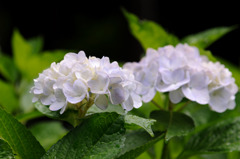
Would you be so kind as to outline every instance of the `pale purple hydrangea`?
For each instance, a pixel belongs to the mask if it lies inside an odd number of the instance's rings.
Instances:
[[[44,105],[49,105],[49,110],[56,111],[60,110],[61,115],[65,111],[69,104],[77,104],[83,101],[84,99],[89,100],[90,96],[94,96],[94,102],[98,107],[102,109],[107,109],[109,99],[112,104],[116,105],[120,104],[124,109],[128,111],[132,109],[133,107],[138,108],[143,104],[141,98],[137,92],[141,90],[141,84],[135,80],[134,75],[127,70],[120,68],[117,62],[113,62],[111,63],[108,57],[104,57],[100,58],[92,57],[87,58],[84,52],[81,51],[77,54],[73,53],[69,53],[65,55],[63,60],[59,63],[52,63],[50,68],[47,69],[42,72],[37,79],[34,79],[34,85],[31,90],[34,95],[33,102],[39,101]]]
[[[135,75],[135,79],[141,83],[142,83],[143,87],[140,94],[144,102],[148,102],[152,100],[157,92],[169,92],[169,97],[172,103],[179,103],[184,97],[200,104],[209,104],[212,110],[219,112],[223,112],[227,109],[233,109],[235,106],[235,94],[237,93],[238,89],[230,71],[218,62],[214,63],[209,61],[205,56],[200,56],[199,51],[196,47],[193,47],[186,44],[179,44],[175,47],[171,46],[167,46],[157,49],[159,50],[149,49],[148,48],[146,56],[143,57],[140,62],[126,63],[123,68],[130,70]]]

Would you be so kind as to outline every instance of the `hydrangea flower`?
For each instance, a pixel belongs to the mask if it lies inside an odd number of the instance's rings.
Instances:
[[[53,111],[58,111],[62,114],[67,108],[78,109],[87,103],[94,104],[102,109],[107,109],[109,98],[111,103],[115,105],[121,104],[124,109],[128,111],[134,108],[132,107],[139,108],[142,104],[142,100],[137,90],[142,90],[140,83],[135,80],[134,75],[127,70],[120,68],[117,62],[113,62],[111,63],[108,57],[104,57],[100,58],[92,57],[87,58],[84,52],[80,51],[78,54],[74,53],[69,53],[65,55],[63,60],[59,63],[52,63],[50,68],[47,69],[40,73],[38,78],[34,80],[34,85],[30,92],[34,94],[33,102],[39,101],[44,105],[49,105],[49,109]]]
[[[122,67],[129,70],[135,75],[135,79],[143,84],[140,94],[144,102],[148,102],[151,101],[157,92],[169,92],[169,97],[172,103],[179,103],[184,97],[200,104],[209,104],[212,110],[218,112],[222,112],[228,109],[233,109],[235,106],[235,94],[237,93],[238,89],[230,71],[218,62],[214,63],[210,61],[204,56],[200,56],[199,51],[196,47],[192,47],[186,44],[179,44],[175,47],[171,46],[171,45],[159,48],[158,50],[148,49],[146,55],[139,62],[127,63]]]

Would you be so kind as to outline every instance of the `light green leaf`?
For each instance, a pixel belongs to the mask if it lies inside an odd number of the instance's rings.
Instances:
[[[18,102],[15,92],[13,85],[0,80],[0,105],[2,105],[8,112],[12,112],[14,109],[18,107]]]
[[[10,147],[6,141],[5,143],[5,141],[0,139],[0,159],[14,159],[14,155]]]
[[[60,139],[67,133],[67,130],[63,127],[61,123],[56,121],[50,121],[52,122],[47,121],[49,122],[44,122],[38,123],[34,125],[30,128],[30,130],[32,133],[40,143],[45,149],[46,150],[47,150]]]
[[[87,115],[93,114],[96,113],[111,112],[115,112],[121,115],[124,115],[125,113],[124,109],[120,106],[119,105],[115,105],[109,104],[107,108],[108,109],[103,110],[99,108],[95,105],[92,105],[89,109],[87,113]]]
[[[145,129],[153,138],[154,134],[151,127],[154,123],[155,122],[157,121],[152,119],[147,119],[133,115],[125,115],[125,123],[127,124],[127,128],[131,127],[132,125],[134,126],[138,126],[144,129]]]
[[[35,108],[40,112],[50,118],[57,119],[61,118],[60,117],[60,115],[59,111],[53,111],[49,110],[49,107],[44,105],[39,102],[35,102],[37,103],[34,103]]]
[[[16,65],[23,74],[26,74],[29,66],[28,67],[28,63],[30,60],[29,58],[32,54],[32,48],[30,44],[24,39],[18,30],[14,30],[12,40],[12,47],[13,51],[14,61]]]
[[[23,71],[24,71],[27,78],[31,80],[31,79],[36,78],[39,73],[40,73],[45,69],[49,68],[52,62],[58,62],[62,59],[65,54],[65,51],[57,50],[55,51],[47,51],[42,53],[38,55],[33,55],[27,59],[29,60],[25,67]]]
[[[33,86],[33,81],[30,81],[23,79],[20,82],[19,87],[18,85],[19,99],[19,104],[20,108],[23,113],[28,113],[34,110],[34,107],[32,102],[33,94],[29,92]]]
[[[15,155],[16,154],[18,158],[29,159],[33,159],[40,158],[45,152],[41,145],[39,143],[31,133],[31,132],[26,129],[25,127],[9,114],[1,108],[0,109],[0,138],[7,142],[8,144],[11,148]]]
[[[153,111],[150,116],[150,118],[157,120],[157,121],[153,127],[155,129],[161,131],[166,131],[166,135],[165,137],[166,141],[170,140],[172,137],[177,136],[182,136],[186,135],[191,132],[194,128],[194,122],[191,117],[188,116],[182,113],[175,112],[159,111]]]
[[[186,37],[181,40],[182,43],[188,43],[189,45],[193,45],[203,49],[208,47],[209,46],[217,40],[221,38],[223,36],[236,28],[235,26],[230,26],[232,27],[220,27],[209,29],[207,30],[196,34],[190,35]]]
[[[90,159],[88,158],[95,159],[99,159],[116,158],[116,157],[124,146],[125,137],[124,134],[125,133],[123,116],[115,113],[99,113],[88,117],[87,119],[83,121],[81,125],[78,126],[71,131],[64,137],[49,149],[49,151],[44,155],[42,159],[49,159],[53,158],[64,159],[68,158],[75,159]]]
[[[0,72],[3,76],[4,77],[8,80],[12,82],[15,82],[17,78],[18,74],[17,68],[16,67],[12,59],[9,57],[5,55],[0,52]]]
[[[182,156],[186,157],[187,156],[191,156],[196,154],[209,153],[218,153],[236,151],[240,151],[240,117],[235,117],[233,118],[229,118],[208,127],[199,132],[192,136],[186,145],[185,150]]]
[[[39,37],[35,37],[28,40],[28,42],[31,46],[33,55],[34,54],[37,54],[41,52],[43,48],[43,39],[40,35]]]
[[[156,23],[152,21],[143,20],[139,20],[137,16],[123,9],[123,12],[125,16],[128,21],[131,32],[135,38],[139,41],[144,49],[151,48],[156,49],[163,46],[171,44],[171,45],[175,45],[179,42],[178,38],[173,35],[166,32],[163,27]]]
[[[42,113],[36,110],[28,113],[17,115],[16,118],[19,122],[25,122],[32,119],[38,118],[44,116]]]
[[[144,131],[139,131],[133,131],[127,134],[126,135],[125,145],[122,151],[119,155],[118,159],[131,159],[135,158],[147,150],[155,144],[155,143],[164,138],[164,134],[159,132],[155,134],[155,137],[150,137],[148,133]]]
[[[38,73],[42,72],[45,69],[49,67],[52,62],[57,62],[61,60],[66,52],[61,50],[39,52],[42,48],[43,43],[41,38],[38,38],[27,41],[24,38],[19,32],[19,31],[15,30],[13,34],[12,42],[12,46],[14,55],[14,61],[17,66],[21,72],[23,76],[29,80],[33,80],[32,79],[37,77]]]

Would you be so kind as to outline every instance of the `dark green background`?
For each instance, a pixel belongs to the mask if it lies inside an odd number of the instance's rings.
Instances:
[[[99,57],[108,56],[113,60],[124,61],[135,61],[139,60],[140,56],[143,52],[143,50],[136,40],[131,36],[126,22],[120,8],[123,7],[143,19],[147,19],[152,20],[160,24],[170,32],[181,38],[187,35],[208,29],[212,27],[225,26],[229,26],[239,24],[238,10],[239,8],[237,4],[230,1],[210,4],[209,2],[199,1],[195,1],[190,3],[154,0],[122,0],[124,1],[111,0],[93,1],[90,0],[86,1],[79,1],[72,3],[68,1],[53,3],[34,2],[24,4],[22,3],[0,2],[0,47],[3,52],[11,53],[11,36],[14,28],[18,28],[24,37],[29,38],[41,35],[45,41],[44,50],[59,49],[65,49],[77,52],[82,49],[89,55],[94,55]],[[239,35],[239,28],[221,39],[208,48],[216,55],[221,56],[235,64],[239,64],[239,48],[240,44]]]

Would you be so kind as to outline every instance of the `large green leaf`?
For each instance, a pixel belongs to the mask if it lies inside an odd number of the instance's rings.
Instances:
[[[15,82],[17,78],[18,74],[17,68],[16,67],[12,59],[9,57],[5,55],[0,52],[0,72],[3,76],[4,77],[8,80],[12,82]]]
[[[45,152],[43,148],[31,133],[31,132],[26,129],[25,127],[9,114],[1,108],[0,109],[0,138],[6,141],[11,148],[15,155],[16,154],[18,158],[29,159],[33,159],[40,158]]]
[[[30,129],[30,130],[32,133],[40,143],[46,150],[48,149],[60,139],[67,133],[67,130],[63,127],[61,123],[56,121],[50,121],[52,122],[46,121],[48,122],[43,122],[33,125]]]
[[[125,114],[125,111],[121,108],[123,107],[116,105],[112,105],[110,103],[106,110],[99,109],[96,105],[91,106],[89,110],[88,111],[88,115],[91,114],[97,113],[110,112],[115,112],[121,115],[124,115],[125,115],[125,123],[125,127],[129,129],[137,129],[142,128],[146,130],[151,136],[154,136],[153,132],[151,128],[151,127],[154,123],[156,121],[152,119],[148,119],[140,117],[135,115]]]
[[[155,122],[157,121],[152,119],[147,119],[133,115],[125,115],[125,123],[127,124],[127,128],[132,127],[133,125],[133,127],[137,126],[142,128],[146,130],[153,138],[154,134],[151,127],[154,123]]]
[[[176,45],[179,41],[177,37],[173,35],[166,32],[163,27],[156,23],[152,21],[143,20],[139,20],[137,16],[125,10],[123,10],[123,12],[125,16],[128,21],[131,32],[135,38],[139,41],[144,49],[151,48],[157,49],[158,48],[167,45],[171,44],[172,45]]]
[[[0,159],[14,159],[14,155],[10,147],[6,141],[5,143],[5,141],[0,139]]]
[[[120,152],[124,145],[125,138],[124,133],[125,133],[123,116],[115,113],[98,113],[100,114],[95,114],[91,116],[82,122],[82,124],[78,126],[71,131],[64,137],[54,145],[50,149],[43,157],[43,159],[48,159],[53,158],[64,159],[69,158],[73,159],[77,158],[86,159],[90,158],[93,159],[98,159],[115,158]]]
[[[161,131],[166,131],[166,135],[165,137],[166,141],[167,141],[173,137],[176,136],[182,136],[186,135],[191,132],[194,128],[194,122],[191,117],[188,116],[182,113],[175,112],[159,111],[153,111],[150,116],[153,119],[157,120],[157,121],[154,126],[154,129]]]
[[[144,131],[139,131],[133,131],[127,134],[126,135],[125,145],[122,151],[119,155],[118,159],[131,159],[135,158],[145,151],[147,150],[157,142],[162,139],[164,138],[164,134],[159,132],[157,133],[156,133],[155,137],[150,137],[148,133]]]
[[[14,88],[12,84],[8,83],[5,82],[0,80],[0,105],[2,105],[8,112],[12,112],[14,109],[18,107],[18,103],[17,96],[16,96]]]
[[[232,118],[226,119],[214,125],[212,125],[206,128],[192,136],[186,145],[184,153],[182,154],[183,158],[187,156],[189,156],[202,153],[218,153],[223,152],[240,151],[240,117],[236,117]]]
[[[200,48],[207,48],[209,46],[217,40],[223,36],[236,28],[237,27],[234,26],[230,27],[219,27],[206,30],[202,32],[196,34],[190,35],[182,39],[181,42],[196,46]]]

